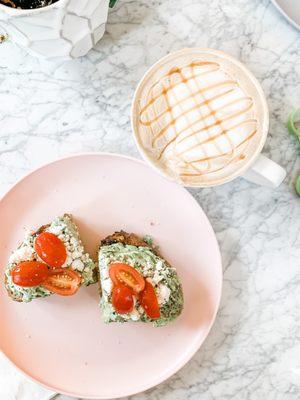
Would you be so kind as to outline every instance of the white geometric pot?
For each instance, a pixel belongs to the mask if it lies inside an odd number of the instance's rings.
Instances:
[[[16,9],[0,4],[0,34],[7,34],[15,42],[23,47],[27,48],[29,52],[37,56],[49,59],[65,59],[83,56],[101,39],[105,31],[105,26],[108,14],[109,0],[60,0],[53,4],[45,7],[30,10]]]

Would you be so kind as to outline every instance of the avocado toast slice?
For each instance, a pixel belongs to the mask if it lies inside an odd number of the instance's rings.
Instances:
[[[151,244],[135,235],[122,231],[116,232],[112,235],[105,238],[100,245],[98,258],[102,293],[100,304],[103,319],[105,323],[116,322],[126,322],[130,321],[153,322],[153,326],[162,326],[167,324],[179,316],[183,308],[183,294],[181,285],[176,270],[167,261],[163,259],[155,248]],[[141,304],[140,295],[134,296],[134,308],[128,313],[118,313],[113,304],[112,299],[113,283],[110,276],[110,267],[116,263],[122,263],[128,265],[136,270],[142,277],[145,281],[150,283],[154,289],[158,302],[160,314],[159,318],[154,319],[149,317]]]
[[[17,249],[12,252],[5,270],[5,286],[10,297],[14,300],[20,302],[29,302],[37,298],[50,296],[52,292],[41,285],[30,287],[22,287],[17,285],[13,282],[11,272],[19,263],[26,261],[41,261],[35,250],[34,245],[35,240],[41,233],[46,232],[52,233],[60,239],[64,245],[66,250],[66,260],[61,268],[70,268],[78,273],[81,277],[81,285],[87,286],[98,281],[97,273],[95,264],[90,257],[85,251],[80,237],[78,229],[70,214],[65,214],[55,219],[49,224],[40,227],[37,231],[28,233],[23,241]]]

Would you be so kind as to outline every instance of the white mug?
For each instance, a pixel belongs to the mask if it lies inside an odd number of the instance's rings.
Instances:
[[[251,182],[255,183],[259,185],[266,186],[271,188],[275,188],[279,186],[286,177],[286,171],[279,165],[273,161],[262,154],[260,154],[255,161],[251,166],[242,176],[242,177]]]
[[[131,118],[135,141],[143,157],[161,174],[187,187],[205,187],[214,186],[228,182],[238,177],[242,177],[254,183],[274,188],[279,186],[286,176],[286,171],[272,160],[261,154],[269,129],[269,113],[267,103],[262,89],[258,81],[244,65],[234,58],[223,52],[214,49],[188,48],[170,54],[160,60],[151,67],[142,78],[136,90],[132,105]],[[167,111],[155,110],[158,105],[153,103],[153,95],[155,86],[163,75],[162,85],[165,96],[169,96],[168,91],[171,86],[169,74],[178,70],[178,66],[184,66],[186,61],[194,63],[193,59],[203,62],[207,60],[212,63],[218,62],[223,66],[225,71],[233,71],[232,78],[238,82],[244,82],[248,88],[249,94],[256,98],[256,117],[260,122],[259,135],[251,155],[242,166],[229,173],[227,177],[210,181],[192,180],[184,179],[177,172],[173,173],[173,166],[179,165],[176,158],[178,153],[176,142],[182,142],[181,136],[169,141],[175,147],[170,159],[162,161],[160,149],[153,145],[153,136],[155,141],[155,130],[159,129],[162,119],[157,123],[158,117],[154,117],[156,111],[160,119],[163,114],[167,120],[174,118],[172,110],[168,106]],[[143,123],[141,114],[145,108],[145,99],[151,99],[151,108],[146,110],[152,116],[147,123]],[[160,99],[155,101],[160,102],[169,104],[169,100],[165,101]],[[151,126],[151,118],[156,125]],[[191,97],[196,97],[192,93]],[[186,85],[191,84],[189,81]]]
[[[60,0],[48,6],[34,9],[19,9],[13,8],[0,4],[0,34],[7,35],[16,43],[25,48],[33,55],[47,59],[68,59],[83,56],[101,39],[105,31],[105,26],[108,14],[109,0]]]

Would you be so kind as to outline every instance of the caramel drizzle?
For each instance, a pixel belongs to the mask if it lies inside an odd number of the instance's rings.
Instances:
[[[232,129],[252,121],[254,119],[243,121],[236,125],[227,129],[223,128],[222,123],[230,120],[248,111],[252,108],[252,104],[244,109],[231,115],[226,118],[224,118],[222,122],[216,118],[214,122],[200,129],[196,133],[197,135],[201,132],[207,131],[213,127],[220,125],[221,129],[223,129],[221,133],[217,135],[212,137],[211,140],[215,140],[216,139],[222,136]],[[177,154],[179,156],[193,149],[199,145],[203,144],[210,141],[210,139],[204,142],[200,142],[192,146]],[[198,120],[193,123],[188,127],[178,133],[179,134],[174,137],[175,141],[182,133],[196,125],[203,120]],[[161,151],[159,155],[158,159],[160,159],[165,151],[174,140],[173,139],[167,143]],[[186,140],[195,135],[193,131],[190,135],[184,137],[176,143],[179,144]],[[215,114],[210,114],[203,118],[205,119],[209,116]],[[231,143],[230,140],[231,147],[237,147]],[[231,139],[227,136],[226,136],[229,140]]]
[[[162,82],[162,88],[163,87],[156,96],[152,97],[152,94],[154,89],[159,83],[160,82],[156,82],[154,85],[153,84],[149,90],[151,94],[151,99],[140,111],[140,115],[141,117],[144,112],[146,112],[148,108],[152,105],[163,95],[165,96],[170,89],[174,89],[183,83],[182,81],[179,81],[179,82],[169,86],[165,88]],[[217,63],[211,62],[194,62],[189,65],[193,70],[193,66],[198,66],[211,65],[215,67],[213,70],[206,71],[192,76],[188,79],[194,79],[201,76],[214,72],[219,69],[219,65]],[[163,81],[167,79],[171,79],[171,76],[177,73],[181,73],[181,69],[177,67],[171,69],[168,74],[163,77],[160,81],[163,82]],[[184,77],[184,83],[185,81],[186,83],[186,78]],[[141,123],[143,123],[142,120]]]
[[[216,111],[212,109],[211,101],[206,101],[206,103],[205,103],[207,107],[210,112],[208,113],[211,114],[215,119],[215,124],[218,124],[223,129],[222,121],[221,123],[216,116]],[[228,138],[226,134],[226,137],[230,145],[232,150],[231,150],[230,154],[234,154],[235,150],[231,141],[229,137]],[[218,141],[214,141],[215,148],[221,153],[221,150],[217,142]],[[205,173],[210,168],[210,164],[212,159],[208,159],[210,160],[207,160],[207,167]],[[204,95],[206,91],[201,91],[201,95],[204,100],[206,100]],[[206,153],[205,148],[203,148],[203,152],[207,157],[207,151]],[[195,81],[199,90],[201,90],[196,80]],[[206,123],[204,121],[204,127],[207,127]],[[195,136],[194,129],[192,129],[193,131],[193,136]],[[197,136],[197,140],[198,138],[198,132],[196,132]],[[199,146],[199,139],[198,142],[197,146]],[[223,110],[225,107],[224,105]],[[194,165],[194,163],[191,164]]]
[[[249,97],[245,97],[231,101],[218,109],[214,110],[211,103],[216,99],[221,98],[234,90],[234,87],[222,93],[220,93],[208,99],[205,98],[205,94],[211,90],[229,85],[237,85],[237,82],[233,80],[227,80],[208,86],[204,88],[200,88],[196,78],[214,72],[220,68],[219,64],[207,62],[194,62],[187,66],[191,68],[192,72],[190,77],[186,78],[183,73],[183,68],[174,68],[160,80],[162,88],[156,96],[153,96],[153,91],[159,82],[156,82],[150,89],[150,101],[140,110],[140,123],[150,128],[153,136],[152,141],[152,145],[154,148],[159,138],[163,137],[168,130],[175,124],[176,120],[182,117],[186,118],[188,126],[180,131],[175,133],[174,137],[165,145],[158,156],[159,161],[168,147],[175,142],[179,144],[193,136],[197,137],[200,132],[209,131],[210,128],[219,125],[222,131],[217,135],[211,137],[192,146],[177,154],[185,164],[191,167],[197,171],[197,175],[204,174],[193,164],[197,162],[208,162],[206,170],[210,169],[210,161],[214,159],[226,156],[231,157],[230,164],[235,158],[236,150],[243,144],[247,142],[254,136],[257,131],[256,129],[245,139],[240,144],[236,145],[232,142],[228,134],[229,131],[250,122],[257,122],[253,119],[248,119],[227,129],[223,128],[223,123],[244,113],[250,110],[253,105],[253,101],[246,107],[242,110],[232,114],[222,120],[218,119],[217,114],[222,110],[230,106],[246,100],[253,100]],[[189,87],[189,82],[193,79],[197,86],[195,94],[190,88],[190,96],[194,99],[195,105],[186,110],[182,111],[177,117],[172,116],[173,107],[179,106],[187,100],[187,97],[180,100],[176,99],[175,105],[171,106],[168,97],[169,91],[184,83]],[[224,135],[232,149],[216,156],[208,156],[206,151],[203,147],[202,150],[206,157],[195,161],[189,162],[183,159],[184,154],[189,151],[208,142],[213,141],[218,151],[221,152],[216,139]],[[155,103],[162,95],[168,108],[157,114],[153,119],[142,120],[142,114],[148,115],[151,105],[155,106]],[[153,123],[158,122],[160,117],[169,112],[172,120],[157,134],[153,133]],[[200,109],[205,104],[210,112],[196,121],[190,123],[188,116],[191,111]],[[197,74],[194,70],[194,66],[202,66],[205,65],[212,65],[217,68]],[[179,82],[170,82],[170,79],[173,74],[179,74],[180,79]],[[212,124],[206,125],[205,120],[212,116],[216,119]],[[204,128],[196,131],[193,128],[201,122],[204,124]],[[192,133],[180,139],[184,132],[192,128]],[[204,98],[202,102],[198,103],[196,97],[200,95]],[[168,79],[169,85],[165,88],[164,81]]]
[[[197,80],[195,80],[195,81],[197,88],[197,90],[195,94],[192,90],[190,92],[195,104],[190,110],[190,111],[196,109],[200,115],[200,120],[203,120],[204,126],[206,126],[205,119],[200,113],[200,108],[198,104],[197,103],[197,99],[196,97],[199,93],[204,99],[204,96],[197,82]],[[181,114],[183,114],[186,120],[187,124],[192,131],[194,135],[198,133],[194,130],[195,123],[189,121],[189,112],[185,113],[185,112]],[[177,73],[178,73],[182,82],[186,82],[186,84],[189,88],[189,82],[183,74],[182,70],[178,69]],[[194,66],[198,64],[192,64],[191,69],[192,67],[192,76],[195,76],[194,70]],[[200,172],[198,168],[193,164],[191,164],[192,168],[198,172]],[[207,170],[211,167],[210,162],[208,159],[206,171]],[[217,143],[214,143],[218,151],[221,151]],[[189,165],[187,161],[183,160],[187,166],[188,165]],[[181,103],[177,98],[177,105]],[[178,134],[177,136],[176,134],[174,142],[178,138]],[[206,155],[208,155],[207,154],[204,148],[203,150]],[[160,159],[162,155],[162,153],[161,153],[158,159]],[[176,122],[175,118],[174,120],[174,124]],[[203,103],[204,105],[205,103],[205,99]],[[180,116],[176,117],[179,118]],[[167,148],[166,146],[165,149]]]
[[[191,90],[191,96],[194,98],[195,106],[189,109],[182,113],[176,118],[173,117],[172,112],[173,110],[169,102],[168,95],[167,96],[168,91],[175,88],[184,82],[188,84],[190,79],[205,75],[215,71],[219,69],[218,63],[202,62],[195,62],[190,65],[192,69],[192,75],[188,80],[183,74],[181,69],[177,68],[173,68],[169,73],[168,78],[170,82],[171,76],[175,74],[179,74],[181,79],[178,83],[169,84],[168,88],[164,88],[164,83],[165,79],[163,78],[161,84],[163,88],[160,95],[152,98],[152,95],[154,88],[157,84],[154,84],[150,90],[151,95],[151,99],[147,106],[143,108],[146,114],[151,104],[155,105],[155,101],[160,97],[163,92],[164,98],[167,105],[167,110],[171,115],[171,120],[167,126],[161,130],[159,135],[155,135],[152,129],[152,124],[160,119],[159,118],[167,111],[164,111],[151,121],[145,123],[142,120],[143,109],[142,109],[141,113],[140,120],[142,124],[150,126],[152,133],[153,138],[152,141],[152,146],[154,147],[156,142],[171,126],[175,124],[176,120],[181,117],[185,117],[187,119],[187,123],[189,124],[188,117],[189,112],[195,109],[199,109],[199,105],[197,103],[196,96],[203,93],[197,84],[198,91],[194,94]],[[210,65],[214,66],[213,70],[206,71],[201,73],[194,73],[194,66],[203,66],[205,65]],[[177,106],[181,105],[187,99],[177,100]],[[215,85],[212,85],[206,89],[209,90],[215,88]],[[173,143],[176,139],[176,134],[175,136],[169,144]],[[190,127],[194,132],[194,127],[191,123]],[[192,167],[198,171],[198,169],[194,166]],[[210,167],[210,163],[208,163],[208,168]],[[229,93],[232,89],[228,91],[225,92]],[[220,96],[213,96],[217,98]],[[161,156],[160,154],[159,160]]]
[[[250,119],[243,121],[242,121],[236,125],[234,125],[227,129],[223,127],[223,123],[229,121],[234,118],[239,116],[248,111],[252,108],[252,104],[247,107],[246,107],[242,110],[235,113],[225,118],[221,121],[216,118],[214,122],[199,130],[196,132],[199,133],[205,131],[211,128],[219,125],[223,131],[219,134],[217,136],[213,136],[212,138],[213,140],[218,138],[219,137],[223,136],[224,133],[229,131],[237,127],[245,124],[250,122],[257,121],[254,119]],[[193,133],[184,137],[180,140],[178,141],[178,145],[179,144],[192,137]],[[189,148],[188,148],[181,153],[179,153],[179,155],[194,148],[194,146],[193,146]],[[201,144],[206,143],[206,141],[198,143]],[[199,122],[202,122],[198,120],[195,124]],[[214,113],[213,113],[209,115],[214,115]],[[232,143],[231,141],[230,143],[235,147]],[[182,132],[186,131],[186,129],[183,131]]]
[[[202,162],[214,159],[220,158],[225,156],[229,154],[227,153],[229,152],[218,155],[209,157],[208,159],[206,158],[199,159],[197,160],[191,161],[191,163]],[[255,129],[251,134],[240,143],[235,147],[238,148],[247,142],[256,134],[257,130]],[[202,173],[196,174],[187,173],[183,173],[179,175],[182,176],[195,176],[202,175]],[[212,173],[217,171],[221,169],[223,169],[223,167],[219,168],[220,169],[210,171],[209,173]],[[230,160],[230,161],[227,165],[233,161],[234,160]]]
[[[207,102],[212,102],[234,91],[234,89],[230,89],[222,93],[220,93],[212,97],[208,100],[204,100],[200,103],[196,104],[198,105],[190,108],[188,108],[176,117],[176,119],[178,119],[184,116],[190,112],[197,108],[199,108],[207,104]],[[158,121],[166,112],[170,112],[172,110],[168,109],[165,109],[167,110],[164,110],[154,118],[152,120],[150,119],[146,120],[148,121],[143,121],[140,119],[141,124],[145,126],[150,126],[154,123]],[[182,99],[181,101],[180,99],[176,105],[177,106],[185,102],[188,99]],[[193,95],[192,96],[193,98],[200,94],[202,94],[202,90],[201,92],[200,89]],[[210,87],[210,89],[216,87],[214,86],[215,87]]]
[[[194,98],[196,96],[201,94],[203,96],[204,93],[216,88],[224,86],[231,85],[235,83],[234,81],[227,81],[220,84],[215,84],[208,87],[204,89],[199,89],[194,95],[190,95]],[[175,117],[177,118],[172,118],[168,125],[167,125],[161,130],[159,134],[155,136],[152,140],[152,146],[155,146],[156,143],[159,138],[161,138],[170,127],[175,124],[176,120],[180,117]],[[199,108],[199,104],[196,103],[195,106],[191,107],[187,112],[183,112],[182,115],[183,116],[194,110],[200,109]],[[178,102],[175,106],[179,106],[187,100],[183,99]],[[201,104],[202,105],[206,104],[207,105],[208,100],[204,100]],[[221,95],[223,95],[232,91],[234,89],[231,89]],[[171,112],[170,106],[169,109],[165,110],[165,112]],[[166,101],[168,105],[169,103],[167,99],[168,96],[165,96]],[[145,125],[142,121],[140,122],[144,125]]]
[[[245,121],[243,121],[234,125],[227,129],[226,129],[220,133],[210,137],[206,139],[199,142],[200,145],[206,144],[212,141],[225,135],[230,131],[235,129],[250,122],[256,123],[257,121],[254,119],[249,120]],[[184,152],[194,148],[195,147],[192,147],[180,153],[176,153],[179,155],[184,154]],[[239,146],[234,146],[237,147]]]

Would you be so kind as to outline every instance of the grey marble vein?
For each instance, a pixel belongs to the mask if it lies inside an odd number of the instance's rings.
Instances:
[[[300,33],[285,21],[269,0],[150,0],[119,0],[118,5],[111,11],[106,33],[103,39],[86,58],[75,61],[55,64],[35,59],[8,42],[0,44],[0,192],[4,192],[14,181],[32,168],[66,154],[89,151],[105,151],[118,152],[139,157],[131,133],[129,114],[132,96],[139,79],[150,65],[168,52],[189,46],[211,47],[223,50],[237,57],[248,66],[260,81],[266,94],[270,110],[270,132],[263,152],[287,169],[287,179],[277,190],[263,188],[239,179],[217,188],[191,191],[208,215],[217,235],[223,256],[224,286],[221,305],[216,322],[207,340],[195,357],[179,372],[167,381],[143,394],[130,397],[135,400],[216,400],[300,400],[300,199],[295,195],[293,183],[300,170],[300,147],[287,132],[285,125],[288,113],[296,106],[300,107]],[[57,400],[67,400],[66,396],[57,396]]]

